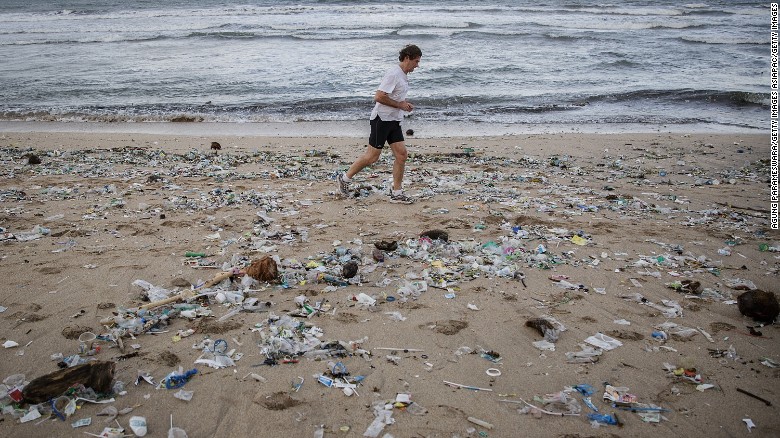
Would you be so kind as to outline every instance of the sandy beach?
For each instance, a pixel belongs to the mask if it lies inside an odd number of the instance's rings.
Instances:
[[[388,151],[376,165],[358,175],[354,198],[337,197],[334,176],[361,154],[365,139],[348,137],[210,136],[108,132],[0,132],[0,276],[6,279],[0,293],[1,376],[13,388],[60,370],[59,362],[114,361],[113,394],[98,394],[101,404],[80,400],[72,390],[59,402],[79,405],[71,415],[53,413],[43,404],[37,419],[30,404],[3,398],[0,435],[18,437],[80,437],[120,426],[131,436],[130,417],[145,417],[149,436],[166,437],[172,423],[191,437],[318,437],[390,436],[394,437],[643,436],[779,437],[777,410],[780,355],[777,324],[762,325],[738,311],[737,296],[753,289],[777,294],[780,233],[769,226],[769,135],[680,133],[552,134],[410,139],[405,188],[418,201],[411,205],[390,204],[386,193],[393,162]],[[266,255],[273,258],[279,274],[269,283],[238,274],[209,288],[203,284],[224,271],[239,271]],[[200,298],[138,312],[138,308],[161,297],[153,294],[202,294]],[[81,355],[79,336],[86,331],[98,336]],[[587,416],[614,413],[619,424],[598,423]],[[609,387],[622,397],[617,407],[603,396]],[[343,270],[350,261],[358,265],[357,275],[346,279]],[[169,380],[165,388],[166,376],[196,369],[185,378]],[[110,405],[120,412],[116,417],[97,414]],[[419,237],[436,229],[445,239]],[[336,364],[335,386],[325,385]]]

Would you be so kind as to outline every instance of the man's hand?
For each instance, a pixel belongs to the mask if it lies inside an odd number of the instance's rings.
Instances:
[[[375,101],[388,106],[401,109],[408,112],[412,111],[414,107],[410,102],[406,101],[401,101],[401,102],[391,99],[387,93],[378,90],[375,94]]]

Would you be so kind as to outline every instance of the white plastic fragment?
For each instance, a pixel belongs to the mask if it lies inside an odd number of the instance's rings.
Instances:
[[[386,425],[392,424],[396,421],[392,418],[393,412],[393,404],[385,404],[381,401],[376,403],[373,408],[375,417],[371,424],[367,428],[363,435],[365,437],[374,438],[378,437]]]
[[[386,315],[389,315],[389,318],[395,321],[403,321],[407,319],[407,318],[403,316],[400,312],[396,311],[392,312],[385,312]]]
[[[714,343],[715,341],[709,333],[704,330],[700,327],[697,327],[697,330],[701,333],[702,333],[709,342]]]
[[[114,420],[118,415],[118,409],[114,406],[107,406],[104,408],[95,415],[100,416],[104,416],[109,417],[104,422],[108,423]],[[75,412],[75,402],[73,409]]]
[[[555,351],[555,344],[552,343],[546,340],[541,340],[539,341],[533,342],[532,345],[538,349],[544,351]]]
[[[194,392],[192,391],[187,391],[183,389],[178,389],[180,390],[173,394],[174,397],[181,400],[189,402],[190,400],[191,402]]]
[[[356,299],[358,303],[358,305],[367,307],[374,306],[376,302],[376,299],[375,299],[370,296],[366,294],[361,292],[356,297]]]
[[[598,361],[599,357],[602,353],[602,349],[595,348],[589,345],[579,344],[582,350],[578,352],[566,352],[565,355],[567,359],[567,363],[594,363]]]
[[[24,416],[20,418],[20,423],[24,423],[40,418],[41,416],[40,412],[36,409],[38,408],[34,406],[30,408],[30,409]]]
[[[17,342],[9,340],[8,340],[3,343],[4,348],[11,348],[19,346],[19,345]]]
[[[612,350],[618,347],[623,345],[621,341],[610,337],[601,333],[597,333],[594,335],[589,337],[584,340],[585,342],[605,350]]]
[[[80,419],[71,423],[72,428],[76,428],[91,425],[92,421],[91,417],[87,417],[87,418]]]
[[[267,379],[260,375],[256,373],[250,373],[249,376],[256,380],[256,381],[265,383],[266,381],[267,383]]]
[[[472,423],[478,425],[487,429],[492,429],[494,426],[492,424],[474,417],[468,417],[467,420]]]
[[[407,393],[397,393],[396,397],[395,402],[400,403],[407,404],[411,403],[411,394]]]

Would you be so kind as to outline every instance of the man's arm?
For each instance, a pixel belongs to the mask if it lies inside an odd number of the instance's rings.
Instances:
[[[409,112],[413,110],[413,105],[407,101],[398,102],[394,100],[389,97],[388,93],[380,90],[377,90],[375,94],[374,101],[392,107],[401,109],[405,111]]]

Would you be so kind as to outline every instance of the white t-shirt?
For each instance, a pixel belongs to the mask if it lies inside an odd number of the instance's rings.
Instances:
[[[387,71],[380,84],[378,90],[387,93],[390,98],[399,102],[404,101],[409,90],[407,76],[403,71],[399,65],[395,65]],[[403,117],[403,110],[389,106],[376,102],[370,117],[371,121],[378,116],[384,121],[401,121]]]

